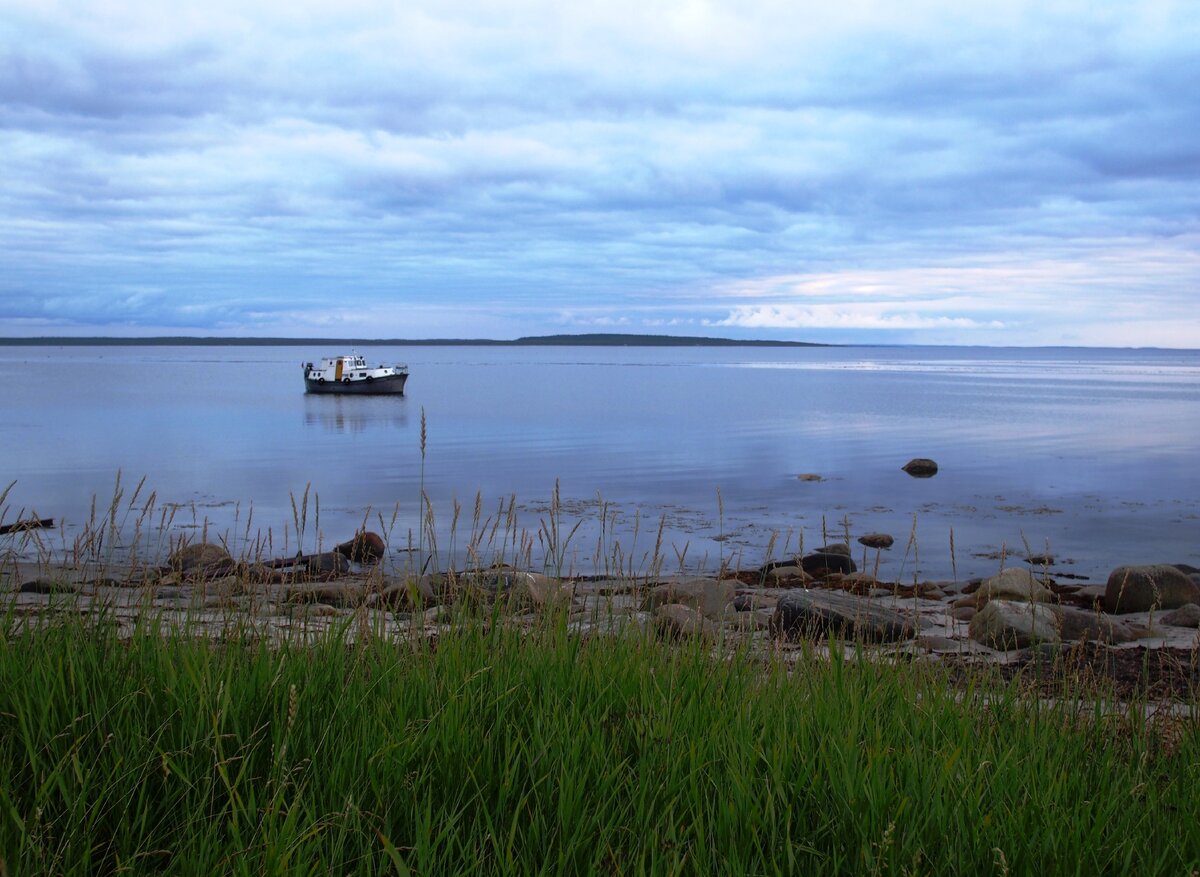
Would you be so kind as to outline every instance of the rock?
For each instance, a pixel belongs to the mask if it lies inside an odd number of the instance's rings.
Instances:
[[[833,554],[839,554],[847,557],[851,557],[851,551],[849,545],[845,543],[834,543],[823,546],[814,553]]]
[[[768,582],[787,583],[793,585],[810,583],[814,578],[797,565],[785,565],[775,567],[767,571],[766,578]]]
[[[712,625],[698,609],[682,604],[668,604],[658,606],[653,613],[655,629],[661,634],[674,638],[711,637],[714,631]]]
[[[374,563],[384,556],[386,550],[386,546],[382,537],[371,531],[358,531],[352,540],[340,544],[335,547],[335,551],[351,561],[358,563]]]
[[[652,611],[661,606],[672,604],[680,604],[699,610],[706,618],[717,619],[722,618],[726,605],[732,602],[735,595],[736,581],[696,577],[683,579],[659,585],[651,589],[641,604],[642,611]]]
[[[977,598],[973,595],[969,595],[952,601],[951,606],[954,610],[969,608],[973,610],[978,609],[979,605]]]
[[[1043,566],[1050,566],[1054,564],[1055,558],[1049,554],[1036,554],[1026,557],[1026,562],[1032,565]]]
[[[168,557],[169,570],[191,578],[204,578],[225,575],[232,571],[236,565],[228,551],[223,546],[212,543],[202,542],[180,547]]]
[[[916,478],[928,478],[937,474],[938,470],[938,464],[931,459],[925,458],[914,458],[902,467],[903,471]]]
[[[916,628],[913,622],[899,612],[885,608],[867,599],[836,592],[797,589],[789,591],[780,597],[772,621],[773,629],[783,636],[817,637],[831,635],[874,642],[886,642],[911,638]]]
[[[1035,602],[1050,602],[1053,598],[1052,592],[1036,577],[1027,569],[1011,567],[985,580],[974,594],[976,605],[980,607],[992,600],[1009,600]]]
[[[1114,569],[1108,578],[1104,600],[1106,610],[1114,614],[1175,609],[1189,603],[1200,603],[1200,586],[1185,573],[1171,565],[1124,566]]]
[[[974,640],[988,646],[1003,650],[1023,648],[1042,642],[1057,642],[1059,638],[1057,618],[1052,608],[1040,603],[1024,602],[1003,599],[990,601],[969,622],[969,636]]]
[[[343,607],[351,607],[362,605],[367,599],[367,590],[365,582],[358,580],[308,585],[299,585],[288,587],[285,592],[285,602],[292,604],[324,604]]]
[[[1189,603],[1161,616],[1158,620],[1161,624],[1187,628],[1200,628],[1200,605]]]
[[[350,569],[350,561],[340,553],[334,552],[324,552],[308,557],[305,561],[304,567],[305,573],[315,579],[328,580],[348,573]]]
[[[801,568],[807,573],[817,578],[822,578],[834,573],[850,574],[857,571],[856,563],[846,554],[820,551],[805,556],[801,560]]]
[[[731,604],[734,611],[741,612],[747,612],[762,609],[774,609],[778,601],[778,596],[773,596],[762,594],[737,594]]]
[[[78,585],[59,579],[40,577],[35,579],[24,582],[18,587],[17,592],[24,594],[40,594],[44,595],[63,594],[75,594],[79,593]]]
[[[894,543],[894,539],[891,535],[882,533],[871,533],[858,537],[857,541],[861,544],[869,548],[884,549],[888,549],[892,547]]]
[[[802,473],[797,476],[798,480],[806,482],[819,482],[824,481],[823,476],[815,473]]]
[[[439,596],[433,585],[433,577],[425,575],[403,581],[389,581],[383,588],[367,597],[365,604],[373,608],[414,609],[438,603]]]
[[[958,621],[967,622],[971,621],[977,613],[978,610],[973,606],[964,606],[952,609],[951,616]]]
[[[1129,625],[1115,620],[1104,614],[1071,607],[1051,606],[1051,610],[1056,616],[1060,639],[1066,642],[1076,642],[1082,640],[1114,644],[1129,642],[1139,638],[1139,634]]]

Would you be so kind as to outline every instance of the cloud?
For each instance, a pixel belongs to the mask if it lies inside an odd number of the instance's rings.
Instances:
[[[311,328],[328,298],[393,315],[381,334],[420,334],[403,309],[442,326],[427,305],[460,308],[483,326],[557,330],[584,313],[593,325],[797,331],[842,327],[928,338],[1000,339],[1025,330],[1045,313],[1096,325],[1151,298],[1186,323],[1195,289],[1194,245],[1200,217],[1200,69],[1193,63],[1200,11],[1186,3],[1018,2],[1005,4],[849,2],[815,8],[776,0],[617,2],[582,7],[540,0],[484,4],[470,0],[214,3],[180,10],[135,0],[96,4],[5,1],[0,26],[0,147],[7,158],[0,203],[4,333],[25,319],[121,325],[252,326],[257,312],[285,313],[297,332]]]

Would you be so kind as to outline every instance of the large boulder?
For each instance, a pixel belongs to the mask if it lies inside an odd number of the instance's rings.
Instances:
[[[1076,642],[1082,640],[1114,644],[1129,642],[1139,638],[1137,630],[1125,623],[1114,619],[1102,613],[1066,606],[1049,606],[1055,616],[1060,638],[1065,642]]]
[[[1026,569],[1013,567],[1004,570],[1000,573],[985,580],[974,594],[977,606],[981,607],[990,600],[1011,600],[1031,602],[1050,602],[1053,598],[1053,594],[1039,579]]]
[[[849,574],[857,571],[857,566],[849,555],[840,551],[829,551],[821,550],[802,557],[800,565],[803,571],[817,578],[822,578],[834,573]]]
[[[222,576],[232,572],[236,564],[227,549],[220,545],[206,542],[200,542],[179,547],[168,558],[169,570],[189,578]]]
[[[1108,579],[1105,590],[1104,603],[1107,611],[1114,614],[1174,609],[1189,603],[1200,603],[1200,586],[1185,573],[1172,565],[1123,566],[1114,569]]]
[[[678,604],[697,609],[707,618],[716,620],[723,617],[725,607],[733,601],[738,583],[733,580],[721,580],[699,577],[676,580],[659,585],[651,589],[642,602],[641,609],[645,611],[652,611],[660,606]]]
[[[797,589],[783,594],[778,600],[772,620],[772,628],[782,636],[816,638],[832,635],[873,642],[884,642],[908,639],[914,636],[916,628],[912,620],[901,613],[881,606],[868,599],[838,592]]]
[[[1161,616],[1159,620],[1160,624],[1189,628],[1200,628],[1200,605],[1189,603]]]
[[[970,620],[968,629],[971,639],[991,647],[1003,650],[1023,648],[1042,642],[1056,642],[1060,640],[1057,617],[1051,607],[1043,604],[1008,600],[995,600],[988,603]]]

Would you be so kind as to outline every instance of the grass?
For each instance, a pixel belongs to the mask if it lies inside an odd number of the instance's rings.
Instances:
[[[0,626],[0,867],[9,874],[665,874],[1100,873],[1187,874],[1200,866],[1200,833],[1195,832],[1200,756],[1195,722],[1157,723],[1135,705],[1115,714],[1022,697],[1015,687],[996,692],[953,689],[935,666],[896,666],[791,652],[766,660],[741,651],[719,660],[699,645],[670,645],[640,636],[580,638],[558,617],[525,634],[485,618],[403,646],[374,636],[348,644],[349,622],[309,646],[236,635],[216,644],[148,622],[123,639],[101,618],[65,614],[58,622],[29,629],[11,612]]]

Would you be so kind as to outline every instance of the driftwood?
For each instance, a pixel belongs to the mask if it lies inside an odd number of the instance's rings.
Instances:
[[[54,527],[54,518],[35,518],[33,519],[20,520],[10,524],[0,525],[0,535],[36,529],[50,528]]]

